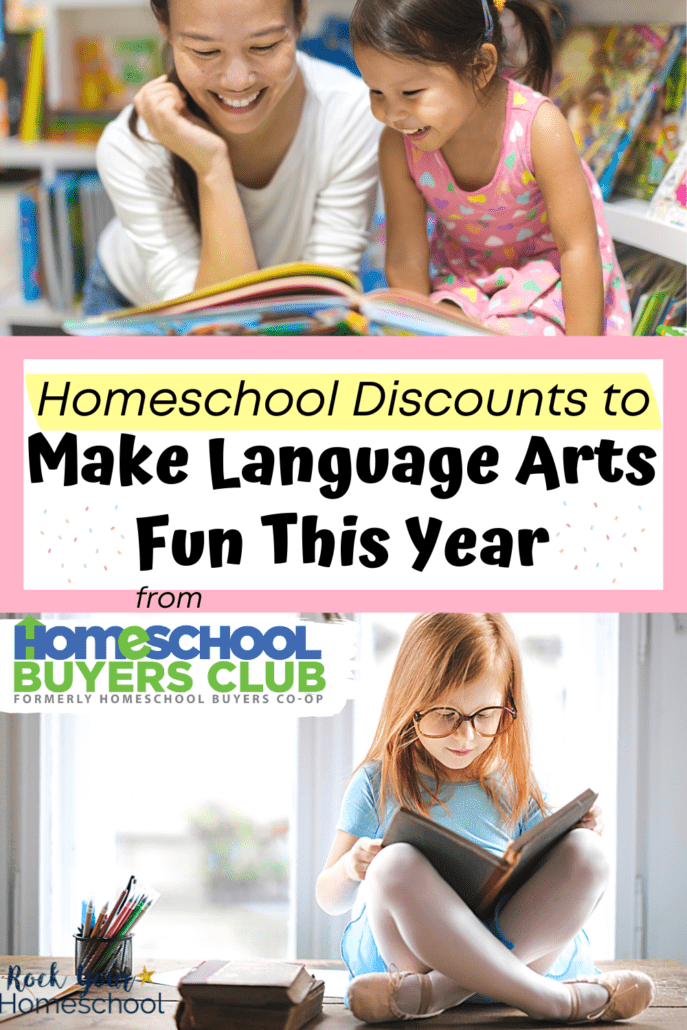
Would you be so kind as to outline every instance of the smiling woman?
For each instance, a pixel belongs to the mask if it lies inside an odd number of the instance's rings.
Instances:
[[[171,61],[168,73],[143,86],[130,107],[108,126],[97,149],[98,169],[119,216],[105,230],[83,299],[87,315],[132,303],[138,304],[171,298],[271,265],[300,260],[332,264],[356,271],[364,248],[375,196],[377,129],[370,113],[364,83],[347,71],[296,52],[296,41],[306,14],[302,0],[151,0],[152,9],[168,45]]]

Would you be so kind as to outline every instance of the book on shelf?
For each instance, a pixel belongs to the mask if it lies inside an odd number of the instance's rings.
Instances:
[[[114,213],[111,203],[96,173],[90,172],[61,172],[51,180],[33,181],[23,186],[17,195],[19,218],[19,260],[21,293],[25,301],[36,301],[41,295],[57,310],[69,310],[80,297],[87,270],[95,256],[97,241],[102,231]]]
[[[263,1003],[262,987],[256,985],[252,989],[253,1001],[249,1004],[224,1003],[200,1000],[183,996],[176,1010],[175,1019],[178,1030],[299,1030],[322,1012],[325,982],[321,980],[309,980],[306,994],[299,1002],[276,1006],[268,1006]]]
[[[675,328],[684,327],[687,289],[685,281],[685,268],[683,264],[624,245],[619,245],[617,249],[618,257],[625,278],[632,314],[633,335],[650,336],[657,332],[659,325]]]
[[[183,999],[229,1005],[259,1006],[266,1008],[283,1008],[302,1003],[311,988],[314,980],[301,963],[253,959],[239,960],[205,960],[188,973],[178,982],[178,989]]]
[[[129,103],[141,86],[162,73],[162,50],[160,40],[155,36],[139,36],[107,37],[98,35],[78,36],[74,43],[74,52],[78,91],[81,107],[86,110],[121,109]]]
[[[687,142],[684,142],[655,193],[649,205],[647,216],[652,219],[671,225],[687,229]]]
[[[28,302],[36,302],[40,296],[40,262],[38,240],[38,222],[37,183],[28,183],[19,193],[17,198],[18,208],[18,236],[20,283],[22,298]]]
[[[74,335],[286,335],[498,335],[464,315],[458,307],[439,306],[417,294],[400,290],[378,290],[363,295],[359,279],[349,271],[329,266],[301,263],[294,263],[265,269],[167,301],[117,311],[83,320],[67,320],[63,329]]]
[[[677,57],[670,73],[632,147],[617,182],[616,191],[621,194],[647,200],[652,198],[675,158],[687,135],[685,77],[687,58],[683,50]]]
[[[588,163],[600,186],[604,199],[609,199],[633,144],[650,114],[655,100],[665,85],[685,42],[685,27],[654,23],[630,25],[574,25],[568,31],[556,53],[554,83],[550,96],[566,116],[581,156]]]
[[[558,810],[547,816],[510,842],[503,855],[496,855],[472,841],[457,834],[426,817],[402,806],[396,809],[383,838],[383,846],[400,842],[410,843],[418,849],[465,902],[481,918],[489,918],[501,898],[510,894],[529,879],[541,858],[590,810],[597,796],[593,791],[587,790]]]

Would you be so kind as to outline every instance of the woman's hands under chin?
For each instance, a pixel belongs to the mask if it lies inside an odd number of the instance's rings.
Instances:
[[[200,178],[214,171],[218,165],[223,165],[230,170],[230,162],[226,143],[208,123],[198,118],[188,110],[185,97],[180,88],[168,80],[167,74],[146,83],[135,96],[133,102],[138,115],[143,119],[154,138],[189,164]]]

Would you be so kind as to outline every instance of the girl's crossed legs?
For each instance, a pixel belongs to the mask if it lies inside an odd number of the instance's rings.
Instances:
[[[604,892],[609,871],[597,835],[585,829],[574,829],[551,850],[533,876],[516,892],[500,912],[499,923],[504,936],[514,944],[513,952],[497,939],[416,849],[406,844],[389,845],[374,859],[367,872],[367,911],[372,933],[385,963],[404,971],[429,972],[432,992],[431,1012],[458,1005],[475,993],[495,998],[540,1019],[569,1019],[572,1006],[572,992],[566,985],[543,975],[566,945],[583,926]],[[609,1000],[607,988],[595,983],[578,983],[582,1007],[580,1016],[597,1011]],[[412,1014],[420,1010],[420,977],[405,977],[395,998],[402,1011]]]

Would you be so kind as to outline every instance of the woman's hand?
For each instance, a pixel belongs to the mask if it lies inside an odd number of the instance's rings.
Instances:
[[[369,865],[382,848],[382,840],[362,837],[357,839],[353,846],[344,857],[344,869],[349,879],[353,881],[364,881]]]
[[[580,828],[585,828],[593,831],[602,836],[604,825],[602,809],[596,803],[582,819],[579,824]]]
[[[207,122],[201,120],[188,110],[185,96],[177,85],[169,81],[167,76],[163,75],[145,84],[134,97],[134,107],[156,140],[183,159],[193,168],[197,176],[202,177],[214,171],[218,165],[226,166],[222,170],[231,169],[226,143]]]

